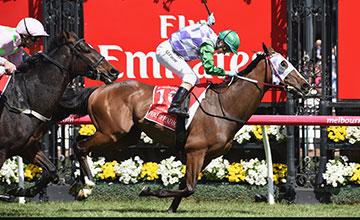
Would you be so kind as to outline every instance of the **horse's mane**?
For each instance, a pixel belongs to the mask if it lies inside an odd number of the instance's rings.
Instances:
[[[49,53],[54,50],[58,48],[64,44],[65,42],[65,36],[64,38],[63,32],[59,32],[54,35],[54,37],[51,37],[48,45],[49,45],[47,50]]]
[[[262,59],[265,59],[265,54],[259,53],[256,57],[244,70],[240,71],[237,75],[242,76],[244,76],[251,72],[257,65]],[[221,87],[228,86],[230,79],[231,81],[233,77],[229,76],[227,76],[221,83],[217,84],[212,84],[211,86],[212,88],[216,88]],[[235,76],[233,81],[235,82],[240,79],[236,77]]]
[[[25,58],[21,64],[17,69],[17,73],[26,73],[28,70],[33,68],[39,65],[42,61],[42,60],[41,52],[38,52],[34,54]],[[55,37],[50,38],[50,44],[49,42],[48,52],[51,53],[51,51],[52,51],[60,47],[60,46],[64,44],[64,36],[62,33],[58,33],[53,36]]]
[[[37,66],[42,62],[41,59],[42,55],[41,57],[40,53],[36,53],[31,56],[26,57],[18,68],[17,67],[16,74],[21,73],[26,73],[28,70],[33,68]]]

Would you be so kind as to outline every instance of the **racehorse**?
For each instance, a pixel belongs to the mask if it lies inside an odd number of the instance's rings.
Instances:
[[[56,167],[49,160],[39,146],[38,143],[47,130],[49,121],[69,82],[75,77],[81,75],[102,80],[107,84],[111,83],[117,78],[119,71],[112,65],[97,51],[88,45],[84,40],[79,38],[76,34],[65,30],[61,33],[56,35],[49,45],[49,54],[41,53],[37,53],[24,62],[19,68],[20,71],[16,72],[0,100],[0,169],[6,159],[16,155],[23,157],[24,161],[42,167],[43,173],[38,182],[33,186],[25,189],[19,188],[15,188],[9,191],[8,194],[18,196],[33,197],[50,182],[57,179]]]
[[[239,129],[245,124],[258,107],[265,92],[272,86],[281,86],[298,98],[308,94],[310,86],[294,67],[281,55],[263,44],[264,52],[260,54],[242,71],[235,76],[225,78],[223,83],[210,86],[202,102],[186,132],[187,137],[183,151],[186,162],[186,171],[185,178],[180,182],[179,190],[169,189],[163,189],[153,190],[147,187],[141,191],[140,196],[175,197],[167,212],[175,212],[182,198],[189,196],[194,193],[199,173],[215,158],[228,152],[232,144],[234,136]],[[156,142],[175,149],[174,140],[175,132],[145,119],[145,115],[152,102],[154,86],[135,81],[123,81],[103,87],[99,87],[92,92],[88,100],[88,112],[91,119],[96,128],[96,133],[92,136],[77,142],[74,146],[74,151],[80,163],[84,187],[78,192],[77,199],[79,200],[87,198],[95,184],[86,158],[90,152],[102,152],[116,150],[137,144],[143,131]],[[272,85],[273,81],[278,83]]]

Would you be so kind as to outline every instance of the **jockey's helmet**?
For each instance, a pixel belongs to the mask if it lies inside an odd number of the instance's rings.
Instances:
[[[239,47],[240,43],[240,41],[239,37],[237,33],[231,30],[226,30],[221,32],[220,32],[218,37],[219,39],[224,41],[230,48],[233,53],[238,54],[237,51]]]
[[[26,35],[32,37],[38,37],[49,36],[44,29],[44,28],[41,22],[36,19],[32,18],[23,18],[18,24],[16,28],[16,31],[20,34]]]

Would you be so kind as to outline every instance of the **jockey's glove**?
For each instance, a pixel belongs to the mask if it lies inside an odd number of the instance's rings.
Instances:
[[[216,24],[215,23],[215,18],[212,12],[208,17],[207,24],[209,26]]]
[[[228,75],[231,76],[237,75],[238,71],[235,69],[233,69],[229,71]]]

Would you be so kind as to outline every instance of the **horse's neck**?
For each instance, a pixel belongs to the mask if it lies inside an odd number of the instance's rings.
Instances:
[[[268,87],[261,83],[255,83],[239,79],[232,85],[230,87],[228,92],[224,93],[224,99],[233,100],[229,102],[228,109],[230,109],[228,114],[234,117],[240,118],[247,121],[247,117],[249,117],[255,112],[259,105],[265,93],[268,89]],[[266,82],[271,75],[269,73],[270,69],[267,64],[265,68],[265,60],[261,60],[257,65],[252,71],[248,73],[245,77],[256,80],[259,82]],[[268,74],[268,76],[265,75]]]
[[[47,116],[51,115],[63,94],[65,89],[71,78],[69,71],[62,70],[49,61],[45,61],[38,67],[28,73],[27,78],[27,91],[31,106],[34,110]],[[51,58],[68,69],[72,68],[71,67],[71,61],[72,57],[69,52],[68,49],[63,47],[51,54]],[[65,54],[69,54],[68,56]]]

